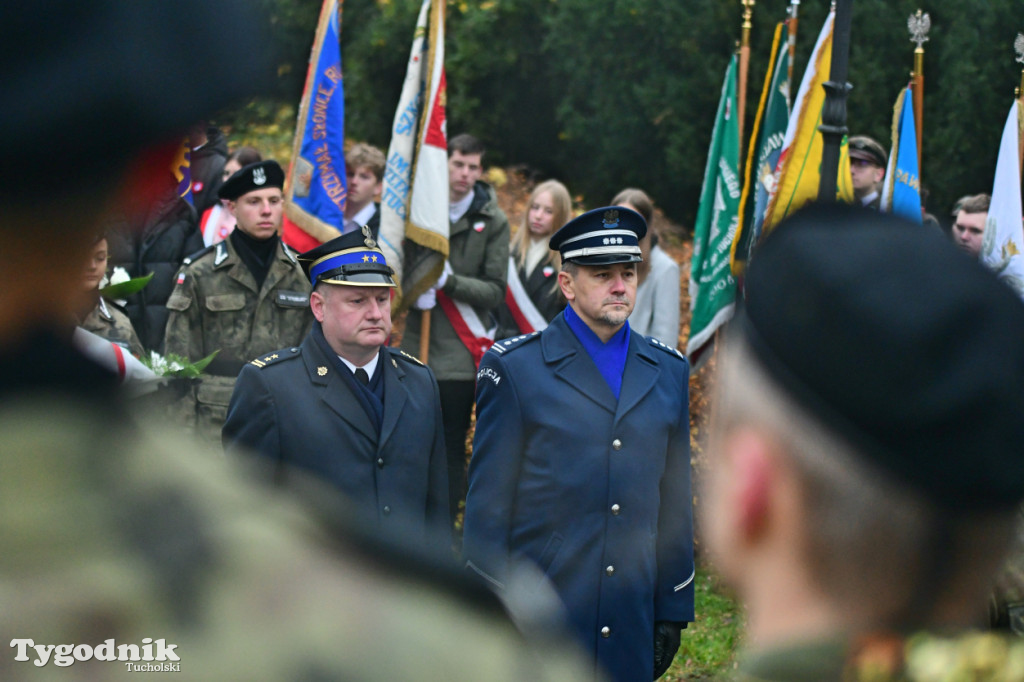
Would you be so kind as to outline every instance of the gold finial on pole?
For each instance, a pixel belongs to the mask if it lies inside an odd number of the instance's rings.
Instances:
[[[741,154],[744,147],[743,142],[747,85],[750,51],[750,33],[752,26],[752,14],[755,0],[740,0],[743,7],[743,18],[739,56],[737,104],[737,109],[739,133],[739,138]]]
[[[924,89],[924,43],[929,40],[928,34],[931,27],[930,15],[919,10],[908,18],[908,27],[911,42],[916,44],[914,55],[914,66],[912,74],[912,85],[914,112],[915,116],[918,159],[918,172],[919,180],[923,173],[923,111]]]

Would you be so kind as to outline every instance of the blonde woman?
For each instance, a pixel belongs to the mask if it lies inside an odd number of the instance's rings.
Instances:
[[[561,266],[559,254],[548,247],[549,238],[572,217],[572,202],[568,189],[559,181],[549,180],[536,186],[530,196],[527,210],[519,227],[512,237],[508,273],[508,284],[505,303],[498,309],[499,327],[497,337],[502,338],[540,330],[564,308],[565,304],[557,285],[557,274]]]

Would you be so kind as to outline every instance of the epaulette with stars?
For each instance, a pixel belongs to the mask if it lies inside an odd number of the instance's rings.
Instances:
[[[289,359],[300,357],[300,347],[293,347],[276,351],[258,357],[250,361],[249,364],[261,369]]]
[[[685,356],[676,348],[670,347],[654,337],[646,337],[652,347],[658,348],[669,354],[677,357],[682,360],[686,360]]]
[[[522,346],[525,342],[540,336],[540,331],[535,331],[531,333],[505,339],[496,342],[489,350],[501,355]]]
[[[425,366],[422,361],[401,349],[393,347],[387,347],[392,356],[398,357],[420,366]]]

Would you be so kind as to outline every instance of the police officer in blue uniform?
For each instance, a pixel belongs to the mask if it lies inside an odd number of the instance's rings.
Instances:
[[[484,356],[477,377],[477,420],[465,517],[464,554],[468,566],[501,590],[519,562],[534,563],[545,575],[566,606],[570,628],[595,661],[595,673],[605,672],[618,681],[647,682],[665,673],[678,647],[681,629],[693,618],[693,563],[689,449],[688,364],[682,355],[656,340],[631,333],[627,319],[636,298],[636,263],[641,260],[638,240],[647,232],[643,217],[630,209],[611,207],[590,211],[569,222],[550,239],[550,248],[560,250],[563,263],[558,282],[569,306],[542,332],[497,342]]]
[[[367,228],[336,238],[298,257],[314,288],[309,301],[316,321],[301,345],[268,353],[252,360],[240,371],[222,433],[226,450],[250,450],[271,459],[278,477],[296,469],[326,481],[342,492],[371,528],[446,547],[450,544],[446,463],[438,387],[432,372],[414,358],[386,345],[391,331],[390,298],[394,274]]]

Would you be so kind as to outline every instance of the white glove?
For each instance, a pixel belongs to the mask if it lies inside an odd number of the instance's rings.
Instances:
[[[436,306],[436,288],[431,288],[419,296],[415,304],[415,308],[422,310],[430,310]]]
[[[442,289],[447,281],[449,275],[453,273],[452,269],[448,260],[446,259],[442,273],[437,282],[435,286],[436,289]]]

